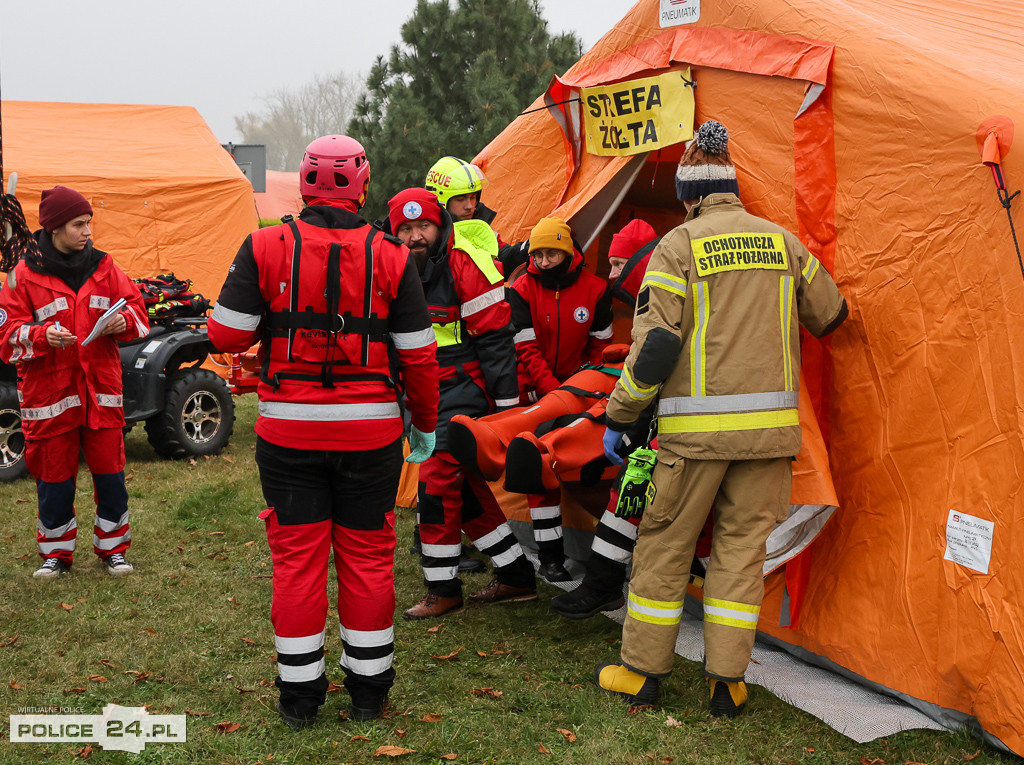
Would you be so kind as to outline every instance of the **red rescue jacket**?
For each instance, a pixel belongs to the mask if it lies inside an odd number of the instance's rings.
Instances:
[[[8,275],[6,286],[0,292],[0,360],[18,365],[18,388],[25,439],[34,440],[48,438],[81,426],[94,429],[124,427],[122,373],[118,342],[145,337],[149,332],[147,312],[137,288],[105,252],[95,251],[102,256],[95,270],[76,293],[56,276],[41,272],[22,259]],[[126,330],[120,334],[99,336],[86,346],[81,345],[103,313],[122,297],[128,303],[121,312],[126,321]],[[57,322],[78,337],[77,343],[65,348],[52,348],[46,340],[46,329]]]
[[[515,343],[519,364],[520,386],[522,391],[535,390],[540,396],[549,393],[586,363],[601,363],[603,350],[612,340],[612,315],[610,291],[605,281],[583,269],[583,256],[576,250],[565,274],[559,277],[538,268],[531,258],[524,274],[513,282],[509,295],[515,332]]]
[[[399,438],[403,431],[398,384],[389,365],[389,347],[393,348],[407,391],[412,422],[422,432],[434,432],[438,413],[436,345],[415,265],[401,243],[365,223],[358,215],[335,207],[307,207],[298,218],[252,233],[237,255],[208,324],[211,341],[222,351],[243,351],[262,336],[257,433],[271,443],[292,448],[318,448],[347,451],[382,448]]]

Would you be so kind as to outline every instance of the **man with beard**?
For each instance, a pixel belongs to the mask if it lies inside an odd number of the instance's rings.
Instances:
[[[508,302],[504,299],[504,282],[493,261],[498,244],[492,230],[480,220],[454,222],[432,193],[419,187],[403,190],[389,201],[389,226],[408,248],[420,271],[437,346],[440,390],[436,450],[420,467],[419,517],[426,596],[403,614],[411,620],[443,616],[463,609],[462,584],[457,577],[463,530],[479,550],[492,558],[495,576],[489,586],[468,598],[484,604],[531,600],[537,597],[533,568],[524,555],[489,487],[481,477],[463,471],[448,449],[447,430],[451,417],[459,413],[474,417],[519,404],[516,361]]]

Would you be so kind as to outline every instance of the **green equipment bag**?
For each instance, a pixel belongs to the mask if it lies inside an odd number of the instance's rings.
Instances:
[[[656,461],[657,451],[648,447],[641,447],[634,450],[627,459],[626,468],[622,475],[615,515],[625,519],[633,518],[642,515],[646,507],[656,496],[656,488],[651,479]]]

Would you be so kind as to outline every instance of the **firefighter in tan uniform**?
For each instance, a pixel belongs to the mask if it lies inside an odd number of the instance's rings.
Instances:
[[[791,232],[746,212],[738,197],[735,171],[728,153],[728,132],[719,122],[704,122],[677,168],[677,194],[689,209],[686,222],[669,233],[654,251],[637,299],[631,351],[607,409],[606,454],[615,462],[622,435],[646,407],[656,400],[659,450],[652,480],[654,491],[639,528],[619,663],[599,666],[595,678],[601,688],[626,696],[633,703],[655,703],[660,679],[670,674],[693,550],[712,504],[715,509],[712,550],[704,587],[705,674],[709,680],[712,716],[736,716],[748,699],[743,676],[750,659],[762,597],[765,542],[776,522],[785,519],[790,495],[791,461],[801,446],[798,406],[800,361],[799,324],[819,338],[833,331],[847,317],[847,306],[828,272]]]

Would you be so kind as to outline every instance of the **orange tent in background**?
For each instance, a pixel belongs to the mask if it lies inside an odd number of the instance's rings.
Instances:
[[[798,627],[783,628],[785,571],[770,575],[759,629],[788,649],[909,700],[948,725],[978,721],[989,739],[1024,755],[1024,547],[1022,408],[1024,397],[1024,283],[1005,211],[979,155],[978,125],[996,114],[1024,126],[1024,4],[971,0],[945,7],[900,0],[641,0],[590,51],[477,157],[491,182],[483,198],[500,212],[494,224],[508,242],[523,239],[539,217],[554,213],[568,218],[588,247],[588,262],[600,273],[608,272],[604,257],[611,235],[633,215],[643,216],[662,234],[683,218],[674,196],[673,175],[681,144],[624,158],[588,154],[579,87],[617,83],[692,68],[697,124],[713,117],[729,127],[742,198],[751,211],[793,229],[834,274],[851,307],[850,318],[825,346],[805,342],[805,372],[827,442],[839,507],[810,550],[796,559],[808,577]],[[1006,154],[1006,134],[997,156],[1010,192],[1024,185],[1024,146]],[[1014,220],[1021,221],[1021,198],[1010,204]]]
[[[303,202],[299,190],[299,176],[297,172],[291,172],[266,170],[266,191],[255,193],[255,203],[260,220],[278,221],[285,215],[290,214],[297,217],[303,206]]]
[[[93,238],[98,248],[109,253],[131,277],[151,276],[172,271],[180,278],[192,279],[194,289],[215,301],[234,255],[246,236],[258,227],[252,187],[194,108],[181,106],[128,105],[3,101],[4,171],[18,173],[17,193],[31,228],[37,228],[40,192],[57,184],[73,187],[89,199],[94,210]]]

